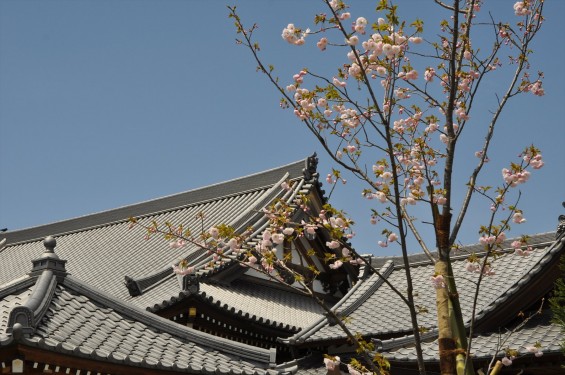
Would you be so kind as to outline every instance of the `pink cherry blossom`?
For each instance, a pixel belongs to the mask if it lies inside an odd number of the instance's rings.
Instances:
[[[286,28],[284,28],[281,37],[286,41],[291,44],[298,45],[303,45],[305,42],[305,36],[309,34],[311,30],[307,29],[303,32],[296,28],[295,28],[294,24],[288,24]]]
[[[365,29],[367,25],[367,21],[364,17],[360,17],[355,21],[354,25],[354,29],[355,31],[360,33],[361,34],[365,34]]]
[[[362,258],[355,258],[357,259],[352,259],[348,262],[350,262],[350,264],[357,265],[361,265],[365,263]]]
[[[380,191],[379,191],[375,193],[374,194],[373,196],[382,203],[385,203],[387,199],[386,196],[386,194]]]
[[[279,245],[277,244],[282,244],[284,241],[284,234],[280,233],[274,233],[271,238],[273,243]]]
[[[531,10],[528,9],[528,1],[518,1],[513,6],[515,13],[516,16],[525,16],[531,13]]]
[[[530,255],[531,254],[533,249],[531,248],[533,247],[529,246],[525,249],[517,248],[515,249],[515,253],[516,255],[525,257]]]
[[[479,264],[471,262],[467,262],[465,266],[465,269],[469,272],[478,272],[480,268]]]
[[[445,283],[443,275],[435,275],[437,276],[432,276],[430,279],[434,288],[437,289],[445,288]]]
[[[395,233],[390,233],[388,237],[388,241],[389,243],[397,241],[398,237]]]
[[[408,72],[407,72],[405,76],[405,79],[408,80],[416,80],[418,77],[418,72],[416,70],[412,70]]]
[[[381,178],[386,181],[391,180],[393,176],[391,172],[387,171],[381,174]]]
[[[182,275],[187,275],[193,273],[195,269],[195,267],[193,266],[184,267],[180,264],[178,265],[173,265],[172,267],[175,274]]]
[[[239,246],[238,242],[235,238],[231,238],[228,242],[228,244],[227,244],[230,248],[231,250],[235,251],[239,250]]]
[[[186,245],[186,241],[180,238],[179,238],[175,240],[170,242],[169,245],[172,248],[176,249],[184,247]]]
[[[294,228],[290,227],[286,227],[288,228],[283,229],[283,234],[287,236],[289,236],[293,234],[294,232]]]
[[[426,69],[424,75],[424,79],[428,82],[432,82],[434,78],[435,74],[435,70],[431,67]]]
[[[219,236],[219,229],[215,227],[213,227],[209,229],[209,234],[213,237],[211,238],[217,239]]]
[[[338,81],[340,80],[334,77],[333,80],[333,84],[340,87],[344,87],[348,84],[344,81]]]
[[[341,246],[339,242],[335,240],[330,241],[326,242],[326,246],[331,249],[337,249]]]
[[[331,371],[337,368],[339,368],[340,361],[340,357],[336,356],[331,359],[326,357],[325,359],[324,357],[324,363],[326,368]]]
[[[346,43],[352,46],[354,46],[358,44],[359,40],[358,36],[354,35],[346,39]]]
[[[340,260],[336,260],[336,261],[328,266],[332,269],[336,269],[340,268],[343,264],[344,263]]]
[[[328,44],[327,38],[323,37],[322,37],[318,43],[317,41],[317,47],[322,51],[324,51],[327,47],[327,42]]]
[[[522,212],[518,211],[516,212],[515,212],[512,219],[514,223],[520,224],[526,222],[526,220],[523,216]]]
[[[501,361],[504,366],[508,366],[512,365],[512,360],[510,358],[506,357],[505,357],[501,359]]]
[[[531,346],[527,346],[525,347],[526,351],[527,351],[534,354],[537,357],[541,357],[543,354],[539,347],[539,344],[538,344]]]
[[[496,239],[496,237],[491,235],[492,236],[483,235],[483,236],[479,238],[479,243],[483,245],[491,245],[495,243]]]

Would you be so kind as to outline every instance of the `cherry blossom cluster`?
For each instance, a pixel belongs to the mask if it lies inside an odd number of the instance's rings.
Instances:
[[[288,24],[286,28],[284,28],[282,34],[282,38],[289,43],[296,45],[303,45],[305,42],[305,38],[310,32],[309,28],[304,31],[303,32],[300,28],[296,28],[293,24]]]
[[[506,239],[506,234],[503,232],[501,232],[497,235],[491,235],[485,234],[479,238],[479,242],[480,244],[485,246],[498,245],[502,244]]]
[[[482,271],[483,275],[487,276],[491,276],[495,275],[495,271],[493,270],[489,264],[485,264],[484,266],[476,262],[470,262],[468,261],[465,265],[465,269],[469,272],[476,273],[480,273],[482,268]]]
[[[532,246],[528,244],[528,236],[523,236],[518,240],[516,240],[511,243],[511,247],[515,250],[515,254],[521,256],[527,256],[531,254],[534,250]]]
[[[385,233],[387,236],[385,241],[378,241],[378,245],[381,247],[388,247],[389,244],[392,243],[396,242],[398,240],[398,236],[393,232],[392,232],[385,230]]]
[[[522,157],[524,163],[520,165],[512,163],[509,170],[508,168],[502,168],[502,175],[504,180],[510,187],[514,187],[518,185],[526,182],[529,180],[531,173],[526,169],[529,165],[534,169],[539,169],[544,166],[544,162],[542,158],[542,155],[538,149],[533,146],[529,146],[520,156]]]
[[[519,1],[514,4],[513,8],[516,16],[526,16],[532,13],[528,6],[531,1],[526,0],[524,1]]]

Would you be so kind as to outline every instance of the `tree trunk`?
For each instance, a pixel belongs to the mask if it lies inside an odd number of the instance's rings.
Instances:
[[[440,362],[440,370],[442,375],[455,375],[456,371],[455,354],[456,347],[452,327],[451,328],[448,288],[437,288],[436,291],[437,318],[438,322],[438,338]],[[440,274],[447,278],[448,272],[448,261],[440,260],[436,263],[435,268],[436,274]]]

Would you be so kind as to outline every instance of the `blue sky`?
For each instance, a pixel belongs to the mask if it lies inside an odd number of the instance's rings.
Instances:
[[[292,113],[278,108],[279,95],[256,71],[248,51],[234,43],[235,32],[224,1],[136,0],[96,1],[0,0],[0,227],[14,230],[76,217],[180,192],[287,164],[318,151],[322,177],[330,171],[330,161]],[[562,109],[565,97],[563,67],[565,48],[561,40],[565,1],[546,1],[546,23],[533,48],[537,53],[531,60],[535,70],[545,71],[545,98],[519,98],[507,108],[495,138],[497,145],[484,180],[500,181],[500,170],[525,146],[533,142],[542,150],[546,164],[522,190],[522,207],[528,220],[514,234],[554,231],[558,215],[564,213],[565,159]],[[259,23],[258,37],[266,60],[273,63],[284,83],[302,67],[314,64],[326,70],[340,64],[317,51],[313,37],[303,48],[287,45],[279,35],[288,22],[309,27],[314,13],[322,9],[319,1],[255,1],[235,1],[244,21]],[[331,202],[349,212],[359,224],[353,244],[362,252],[386,253],[376,245],[382,228],[368,225],[368,202],[360,199],[360,187],[350,177],[348,185],[337,188]],[[429,30],[435,30],[439,18],[435,7],[421,0],[399,1],[402,16],[423,18]],[[463,243],[476,243],[478,225],[484,222],[486,202],[474,200],[478,213],[473,213],[459,240]],[[361,15],[374,19],[374,2],[356,1],[351,2],[353,19]],[[513,1],[493,1],[493,16],[513,20]],[[463,177],[468,173],[464,163],[455,166]],[[493,91],[502,83],[495,81],[490,84]]]

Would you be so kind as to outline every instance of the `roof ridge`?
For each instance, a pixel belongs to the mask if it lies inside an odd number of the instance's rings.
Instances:
[[[303,167],[308,164],[306,158],[281,166],[252,174],[178,193],[97,212],[77,217],[4,233],[8,246],[38,240],[48,235],[55,235],[60,236],[66,234],[88,230],[102,226],[110,225],[126,221],[129,217],[155,214],[204,202],[210,199],[219,199],[239,193],[254,191],[266,186],[259,177],[269,175],[284,170],[290,173],[292,179],[304,174]],[[197,195],[199,192],[204,196],[188,204],[182,204],[191,196]],[[230,191],[220,196],[215,193],[223,187],[231,187]],[[250,187],[249,182],[254,179],[258,180]],[[241,187],[248,187],[242,191]]]
[[[430,265],[432,262],[423,251],[416,253],[408,254],[409,262],[410,267],[416,267],[426,265]],[[529,236],[529,237],[535,241],[536,239],[544,241],[533,242],[531,245],[537,248],[542,247],[555,242],[555,238],[545,240],[544,236],[554,235],[557,231],[549,231],[547,232],[539,233]],[[466,259],[469,255],[464,253],[465,249],[477,247],[484,247],[484,245],[478,243],[461,246],[456,252],[459,254],[455,254],[450,258],[453,260],[457,260]],[[375,263],[385,262],[390,260],[394,261],[402,258],[402,255],[393,255],[391,256],[371,256],[372,261]],[[503,242],[501,251],[506,253],[515,251],[511,246],[512,241],[521,239],[521,236],[516,236],[508,239]],[[397,268],[404,268],[404,263],[400,263],[395,266]],[[482,251],[475,253],[479,256],[485,255],[485,251]],[[416,261],[411,260],[416,258]],[[437,252],[432,252],[433,254]]]
[[[37,326],[46,312],[53,296],[58,283],[56,275],[52,270],[48,269],[43,271],[36,281],[33,289],[28,297],[22,305],[14,307],[10,312],[6,329],[6,333],[11,334],[18,342],[25,335],[29,335],[34,333]]]
[[[348,315],[357,308],[379,288],[383,284],[384,280],[383,278],[388,278],[394,269],[394,262],[389,259],[381,268],[378,273],[360,283],[358,283],[331,309],[340,315]],[[369,282],[369,287],[359,296],[342,310],[338,310],[341,306],[346,303],[348,298],[354,294],[358,288],[354,288],[358,285],[365,285]],[[377,280],[369,281],[373,278]]]
[[[350,307],[354,305],[357,307],[378,289],[383,282],[382,277],[374,275],[378,280],[371,284],[367,290],[350,305],[346,307],[341,312],[339,309],[347,300],[351,296],[359,289],[363,286],[369,283],[370,278],[362,280],[357,283],[335,304],[330,309],[340,315],[350,313]],[[307,340],[312,335],[325,325],[328,324],[328,317],[324,314],[319,319],[296,334],[286,339],[279,339],[279,341],[288,344],[301,343]],[[394,269],[394,263],[390,260],[384,264],[378,272],[387,278]]]

